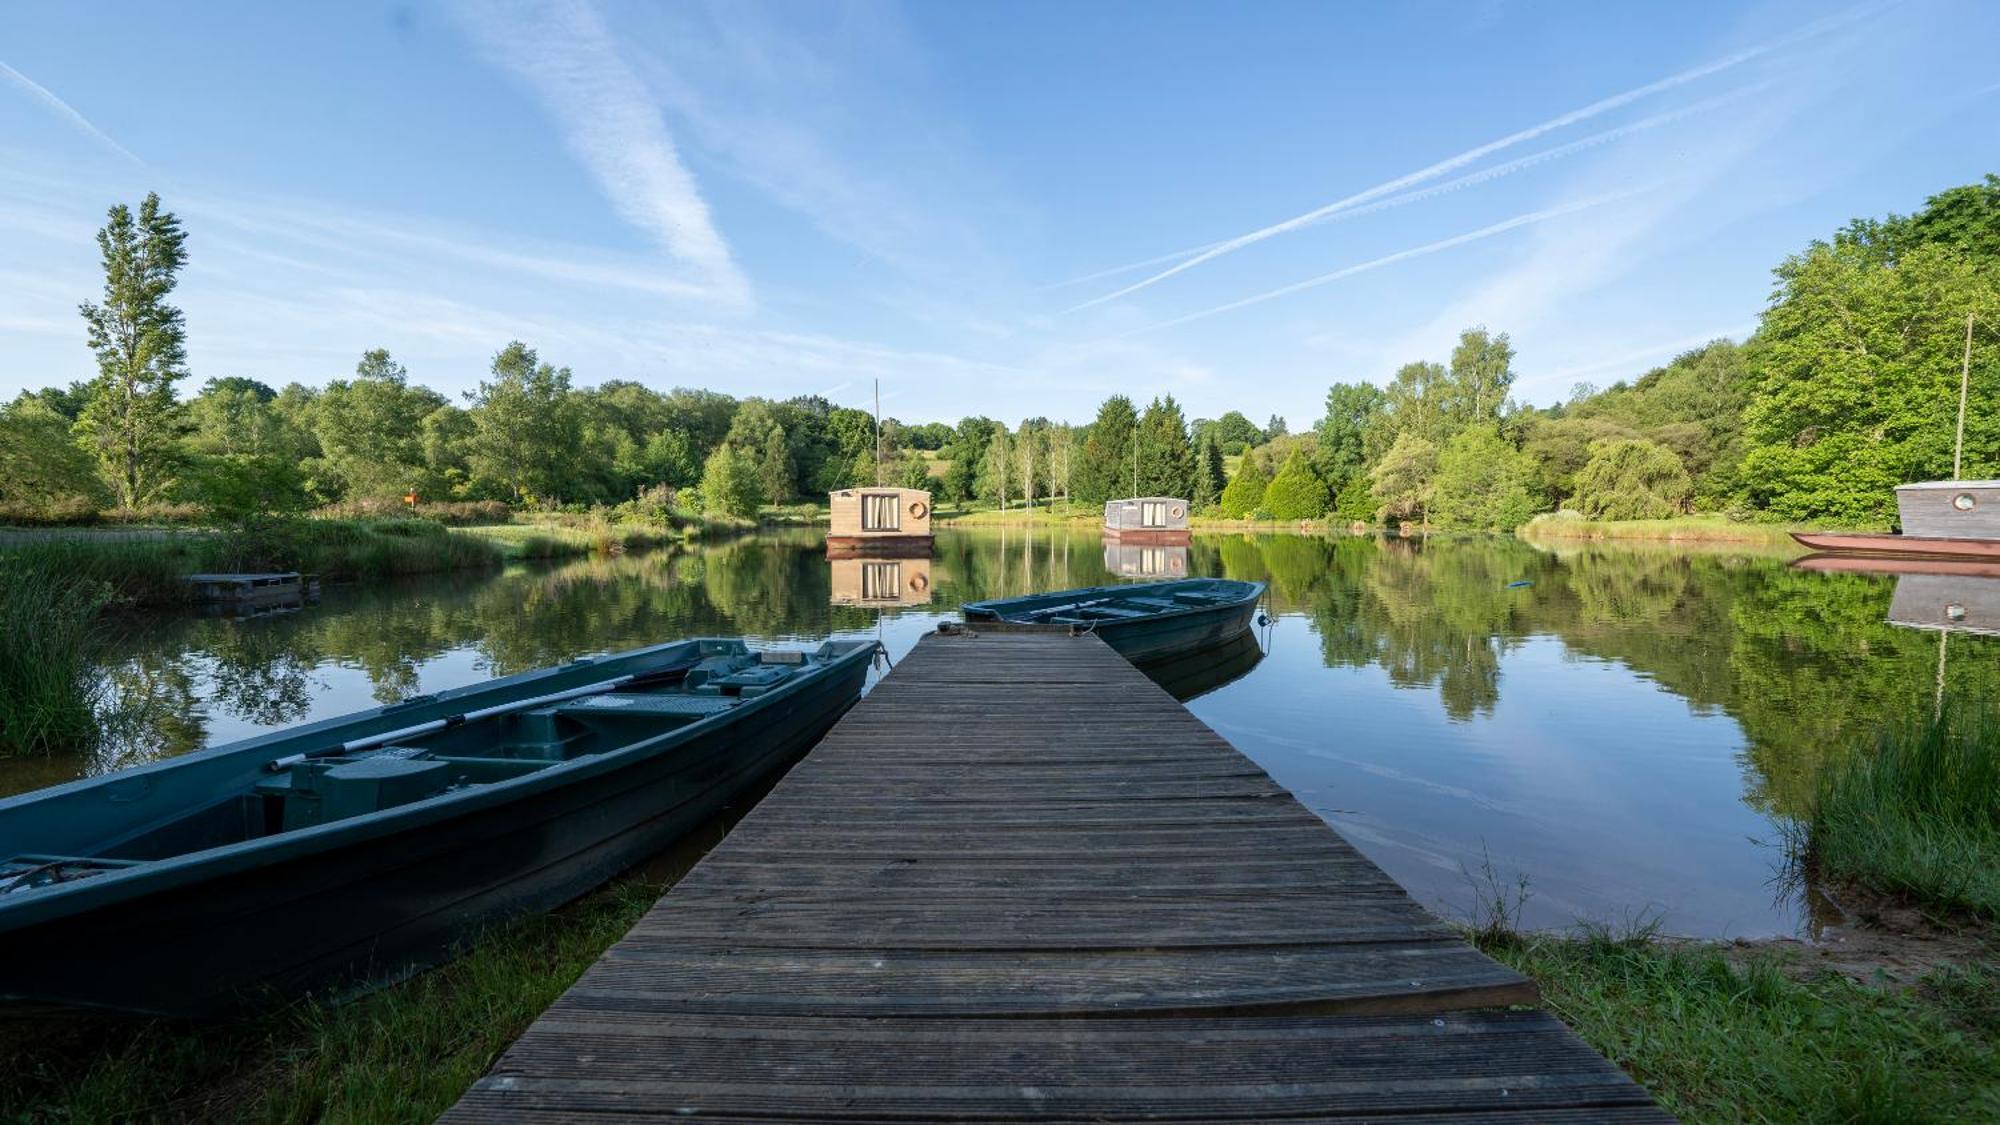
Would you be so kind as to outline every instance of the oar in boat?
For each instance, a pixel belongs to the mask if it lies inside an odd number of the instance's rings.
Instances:
[[[687,674],[688,668],[671,668],[653,672],[631,674],[575,688],[453,715],[398,729],[344,742],[317,750],[290,755],[265,762],[264,769],[270,773],[283,772],[296,763],[318,758],[354,753],[408,738],[416,737],[515,712],[635,686],[649,686],[681,679]]]

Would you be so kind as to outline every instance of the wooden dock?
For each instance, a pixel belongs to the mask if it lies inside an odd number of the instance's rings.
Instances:
[[[1096,638],[989,634],[926,638],[719,845],[559,999],[445,1117],[445,1121],[1308,1120],[1427,1122],[1653,1122],[1669,1120],[1623,1073],[1533,1004],[1534,984],[1469,947],[1257,767]]]

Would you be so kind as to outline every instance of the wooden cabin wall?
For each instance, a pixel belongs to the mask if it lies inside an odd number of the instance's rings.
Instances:
[[[844,490],[830,494],[829,536],[836,538],[867,539],[926,537],[932,536],[931,495],[928,491],[885,487]],[[862,524],[863,496],[893,494],[897,496],[901,527],[893,531],[864,531]],[[922,515],[913,514],[911,506],[921,504]]]
[[[1968,485],[1961,488],[1907,488],[1898,490],[1897,494],[1902,534],[1915,536],[1990,539],[2000,539],[2000,487]],[[1961,511],[1953,506],[1954,497],[1970,495],[1975,503],[1971,510]]]

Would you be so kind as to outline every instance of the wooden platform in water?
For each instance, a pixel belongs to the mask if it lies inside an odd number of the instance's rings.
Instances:
[[[1536,1002],[1533,983],[1470,948],[1251,762],[1093,636],[989,635],[926,638],[730,835],[564,994],[446,1116],[447,1121],[610,1120],[1391,1120],[1402,1122],[1648,1122],[1668,1120],[1638,1087],[1546,1012],[1506,1009]]]

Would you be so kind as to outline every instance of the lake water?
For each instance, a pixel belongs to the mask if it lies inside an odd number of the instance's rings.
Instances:
[[[1657,917],[1675,934],[1745,937],[1800,933],[1813,922],[1801,892],[1780,880],[1779,822],[1798,811],[1822,762],[1867,739],[1880,724],[1934,708],[1941,697],[1992,706],[2000,641],[1891,622],[1945,622],[1945,605],[1971,607],[1956,626],[1988,625],[2000,578],[1920,578],[1799,571],[1772,554],[1619,548],[1542,548],[1507,537],[1395,539],[1282,535],[1198,536],[1190,548],[1107,549],[1092,530],[1048,529],[941,533],[932,559],[882,566],[825,559],[818,533],[793,531],[646,555],[373,586],[334,586],[303,612],[252,620],[145,617],[126,621],[107,675],[118,703],[108,746],[89,760],[5,763],[0,792],[15,792],[576,656],[706,633],[785,641],[877,634],[898,657],[963,601],[1142,577],[1216,575],[1269,581],[1269,624],[1218,669],[1188,705],[1437,912],[1464,918],[1477,897],[1473,878],[1488,863],[1504,884],[1527,878],[1529,925]],[[856,605],[863,594],[900,605]]]

